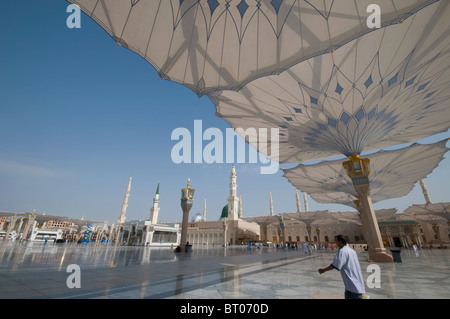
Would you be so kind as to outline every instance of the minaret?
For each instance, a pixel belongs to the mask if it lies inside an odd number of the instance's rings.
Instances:
[[[297,212],[300,213],[301,211],[301,206],[299,196],[297,188],[296,190],[296,198]]]
[[[158,184],[154,199],[153,200],[153,205],[150,209],[150,220],[151,224],[156,224],[158,221],[158,217],[160,208],[158,207],[159,203],[159,188],[160,184],[158,180]]]
[[[303,196],[305,208],[305,212],[306,212],[310,211],[308,209],[308,204],[306,194],[307,193],[303,192]]]
[[[242,218],[242,199],[240,194],[239,199],[239,218]]]
[[[204,200],[203,215],[203,221],[206,221],[206,196]]]
[[[274,216],[273,213],[273,204],[271,192],[270,193],[270,201],[269,199],[270,203],[270,216]]]
[[[132,177],[130,177],[129,182],[127,187],[125,196],[124,201],[122,205],[122,209],[120,217],[118,219],[118,226],[123,224],[125,222],[126,218],[126,216],[125,216],[128,204],[129,194],[130,196],[131,183]]]
[[[234,163],[231,171],[230,180],[229,188],[230,186],[230,195],[228,198],[228,220],[237,220],[238,218],[238,203],[239,199],[236,195],[237,186],[236,181],[236,173]]]
[[[428,191],[423,181],[424,180],[420,180],[420,185],[422,189],[423,194],[425,198],[426,204],[431,204],[431,199],[429,195]]]

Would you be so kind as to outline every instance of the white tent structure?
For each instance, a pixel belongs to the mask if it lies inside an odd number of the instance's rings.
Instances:
[[[442,246],[445,241],[448,241],[448,238],[442,238],[441,233],[441,229],[444,229],[450,226],[450,202],[442,202],[440,203],[416,204],[409,207],[401,214],[403,219],[411,218],[418,221],[431,225],[431,227],[434,233],[434,240],[431,241]]]
[[[341,47],[333,52],[315,57],[295,65],[279,75],[274,75],[254,80],[239,91],[227,91],[209,94],[216,105],[218,115],[230,123],[233,128],[275,128],[280,131],[274,143],[279,142],[279,162],[302,162],[332,157],[357,155],[362,152],[414,141],[438,133],[447,131],[450,126],[450,109],[448,102],[450,95],[450,2],[439,1],[421,10],[401,23],[371,32]],[[270,143],[259,145],[252,144],[259,150],[270,157]],[[252,137],[243,136],[252,143]]]
[[[434,221],[439,221],[446,222],[449,227],[450,225],[450,202],[443,202],[439,203],[419,204],[412,205],[405,210],[403,214],[406,217],[410,217],[417,218],[421,220],[429,222]]]
[[[381,222],[388,221],[396,221],[400,219],[401,215],[397,213],[397,209],[395,208],[389,208],[387,209],[380,209],[375,211],[377,218],[377,220]],[[357,211],[343,211],[345,212],[337,211],[339,212],[334,212],[332,213],[335,218],[344,221],[356,223],[359,225],[362,225],[360,216],[359,215]]]
[[[383,150],[366,156],[370,161],[370,172],[369,179],[371,187],[371,193],[372,203],[388,199],[401,197],[408,194],[419,180],[426,178],[439,164],[448,150],[446,146],[448,139],[432,144],[420,144],[416,143],[404,148],[388,151]],[[354,201],[359,197],[351,180],[342,164],[342,160],[332,160],[310,165],[300,164],[296,168],[283,169],[284,175],[293,186],[307,193],[316,201],[320,203],[339,204],[356,207]]]
[[[299,213],[285,213],[281,214],[284,220],[292,220],[296,221],[297,220],[303,222],[306,226],[306,227],[308,233],[308,237],[311,241],[313,226],[314,230],[318,237],[320,243],[320,224],[338,224],[341,220],[339,215],[332,213],[327,210],[322,211],[315,211]],[[344,221],[349,223],[349,220]]]
[[[382,242],[370,194],[368,160],[358,157],[362,152],[414,141],[449,129],[450,109],[448,105],[450,78],[450,4],[446,1],[438,1],[422,9],[401,23],[383,28],[360,37],[331,52],[298,63],[279,75],[274,75],[254,80],[242,88],[239,92],[227,91],[209,94],[217,107],[217,115],[225,119],[234,128],[241,128],[240,134],[270,159],[281,162],[301,162],[344,155],[349,158],[345,165],[364,211],[363,222],[367,227],[369,254],[374,261],[392,261],[392,257],[387,254]],[[259,143],[249,132],[259,132],[261,128],[271,128],[270,142]],[[272,154],[273,144],[278,152]]]
[[[450,5],[447,0],[424,1],[365,0],[351,1],[316,0],[110,0],[70,0],[108,32],[118,44],[139,54],[155,67],[161,78],[178,82],[194,90],[199,96],[207,94],[216,105],[217,115],[225,119],[234,128],[243,128],[245,137],[252,143],[249,128],[277,128],[275,139],[270,133],[270,142],[253,145],[272,160],[284,162],[301,162],[344,155],[349,157],[348,173],[352,174],[352,181],[366,211],[372,240],[369,244],[374,254],[379,254],[379,261],[384,261],[385,256],[369,192],[366,163],[358,157],[361,152],[414,141],[449,129],[450,110],[448,106],[450,77]],[[370,29],[367,24],[367,9],[370,4],[378,4],[381,10],[381,29]],[[279,148],[275,158],[268,151],[273,142]],[[355,170],[362,168],[362,176]]]
[[[161,78],[170,80],[186,85],[200,95],[219,89],[238,89],[250,81],[265,75],[280,73],[296,63],[333,50],[356,38],[374,30],[368,27],[366,22],[371,13],[366,10],[370,4],[379,4],[381,27],[399,23],[421,9],[435,2],[437,0],[411,0],[405,1],[383,0],[360,0],[356,1],[310,0],[153,0],[69,0],[94,20],[121,46],[129,49],[138,54],[154,66]]]

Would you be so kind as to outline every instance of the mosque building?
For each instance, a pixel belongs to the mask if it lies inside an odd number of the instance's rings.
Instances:
[[[203,214],[195,214],[187,226],[187,240],[189,244],[204,245],[246,244],[250,242],[261,242],[267,244],[300,244],[304,242],[310,242],[327,246],[334,242],[338,234],[344,235],[349,243],[365,245],[364,228],[356,210],[344,212],[309,211],[306,196],[303,192],[304,209],[302,213],[298,191],[296,189],[297,212],[274,214],[272,195],[269,192],[269,214],[255,217],[243,217],[242,197],[237,195],[237,182],[236,168],[232,165],[227,203],[219,213],[217,220],[206,220],[206,197],[203,206]],[[407,247],[416,246],[443,248],[450,247],[450,202],[432,203],[424,182],[420,181],[426,204],[413,204],[401,213],[397,213],[397,209],[384,209],[376,211],[381,236],[385,247]],[[116,226],[107,227],[106,222],[92,230],[93,240],[109,240],[116,244],[158,247],[178,247],[181,236],[181,223],[159,223],[159,204],[160,188],[158,184],[148,220],[139,220],[125,221],[132,180],[130,176],[121,210]],[[57,237],[57,232],[66,233],[62,238],[82,238],[86,223],[96,223],[95,221],[66,219],[66,217],[29,214],[0,212],[0,239],[16,237],[36,241],[40,233],[50,237],[50,228]],[[68,220],[79,226],[68,227]],[[34,221],[39,220],[39,225]]]
[[[237,196],[237,177],[234,164],[231,170],[229,189],[230,187],[230,192],[227,199],[228,203],[223,208],[219,220],[213,221],[206,221],[206,198],[204,205],[203,217],[202,220],[198,214],[191,221],[188,226],[187,232],[188,236],[188,242],[191,244],[216,245],[235,244],[245,244],[251,241],[258,241],[260,237],[260,226],[256,223],[242,219],[242,198]]]
[[[259,242],[273,244],[300,244],[304,242],[311,242],[328,246],[333,243],[338,234],[344,235],[349,243],[365,245],[364,228],[356,211],[341,212],[317,211],[309,211],[306,196],[303,192],[304,206],[304,212],[302,212],[298,191],[296,189],[297,212],[274,214],[272,194],[269,192],[269,214],[256,217],[243,217],[242,197],[237,195],[237,176],[234,164],[230,175],[229,194],[226,204],[221,211],[218,220],[207,220],[206,213],[206,197],[203,206],[203,214],[198,213],[193,216],[187,226],[187,242],[192,245],[227,245],[246,244],[250,242]],[[433,244],[441,246],[450,242],[450,226],[437,220],[431,223],[426,220],[418,220],[415,215],[397,214],[397,209],[383,209],[376,212],[379,222],[379,226],[383,242],[386,247],[409,247],[413,245],[423,246]],[[123,245],[137,245],[155,247],[175,247],[179,245],[181,234],[181,223],[159,223],[159,181],[148,220],[136,220],[125,222],[125,216],[131,185],[130,178],[120,216],[110,238]],[[424,191],[427,202],[423,209],[443,211],[448,215],[449,203],[440,203],[432,204],[428,194]],[[412,205],[410,209],[419,207],[421,205]],[[422,181],[421,186],[425,189]]]
[[[180,230],[180,225],[176,223],[159,223],[158,220],[160,208],[159,207],[159,189],[160,185],[159,181],[153,202],[153,205],[150,209],[150,216],[148,220],[136,220],[125,222],[125,216],[127,204],[131,186],[131,178],[130,178],[125,197],[124,203],[122,206],[122,212],[118,220],[117,229],[118,229],[117,242],[123,245],[131,245],[157,247],[175,247],[179,244],[181,235]]]
[[[227,204],[222,208],[219,221],[206,221],[206,200],[205,198],[203,215],[197,214],[193,217],[188,227],[188,240],[190,244],[214,245],[235,244],[246,244],[250,242],[258,242],[278,244],[299,244],[307,242],[328,246],[335,242],[336,235],[342,234],[350,243],[365,245],[364,227],[357,211],[336,212],[324,211],[309,211],[306,193],[303,193],[304,207],[304,212],[301,211],[301,205],[298,193],[296,189],[297,212],[274,214],[272,194],[269,192],[269,216],[243,217],[242,212],[242,196],[237,197],[236,171],[233,164],[230,177],[230,193]],[[379,221],[379,226],[383,242],[386,247],[409,247],[413,245],[422,246],[432,244],[445,247],[450,241],[450,223],[445,224],[442,220],[434,223],[425,222],[410,214],[397,213],[397,209],[381,209],[376,211]],[[437,211],[442,211],[448,216],[449,203],[442,203],[432,204],[428,194],[424,197],[428,203],[424,206]],[[422,181],[420,186],[424,189]],[[418,206],[413,204],[411,208]],[[435,226],[441,223],[441,227]]]

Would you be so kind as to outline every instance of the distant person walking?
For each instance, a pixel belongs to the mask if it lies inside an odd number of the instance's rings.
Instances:
[[[337,269],[341,274],[345,287],[345,299],[363,299],[363,295],[365,292],[364,280],[362,276],[361,270],[357,254],[353,249],[348,246],[346,240],[341,234],[336,237],[336,243],[339,249],[332,263],[328,267],[317,270],[320,274],[333,269]]]

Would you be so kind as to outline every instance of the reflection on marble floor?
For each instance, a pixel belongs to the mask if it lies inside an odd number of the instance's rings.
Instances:
[[[174,296],[171,298],[216,298],[251,299],[344,299],[344,289],[339,272],[330,272],[325,276],[317,273],[317,269],[327,265],[332,261],[333,253],[319,253],[309,259],[267,270],[260,274],[254,274],[223,283],[213,285]],[[379,264],[381,271],[380,288],[366,288],[366,293],[370,299],[450,299],[450,251],[444,250],[435,250],[433,251],[422,251],[416,254],[412,251],[402,251],[403,263],[399,264]],[[364,278],[367,281],[372,272],[365,271],[371,263],[367,262],[365,256],[359,256]]]
[[[330,264],[336,252],[318,251],[310,255],[297,250],[255,249],[239,246],[225,249],[221,247],[210,248],[199,246],[190,254],[181,255],[169,249],[119,246],[60,245],[48,246],[41,245],[33,246],[15,244],[0,246],[0,298],[102,298],[125,299],[145,298],[230,299],[343,299],[344,287],[340,274],[336,271],[320,275],[316,270]],[[369,288],[366,284],[366,291],[371,299],[403,299],[450,298],[450,250],[435,249],[416,252],[410,250],[402,251],[403,264],[380,264],[380,288]],[[82,282],[80,289],[67,289],[66,280],[69,275],[66,271],[69,264],[80,265]],[[363,276],[367,282],[372,272],[368,270],[369,263],[364,252],[358,252]]]

